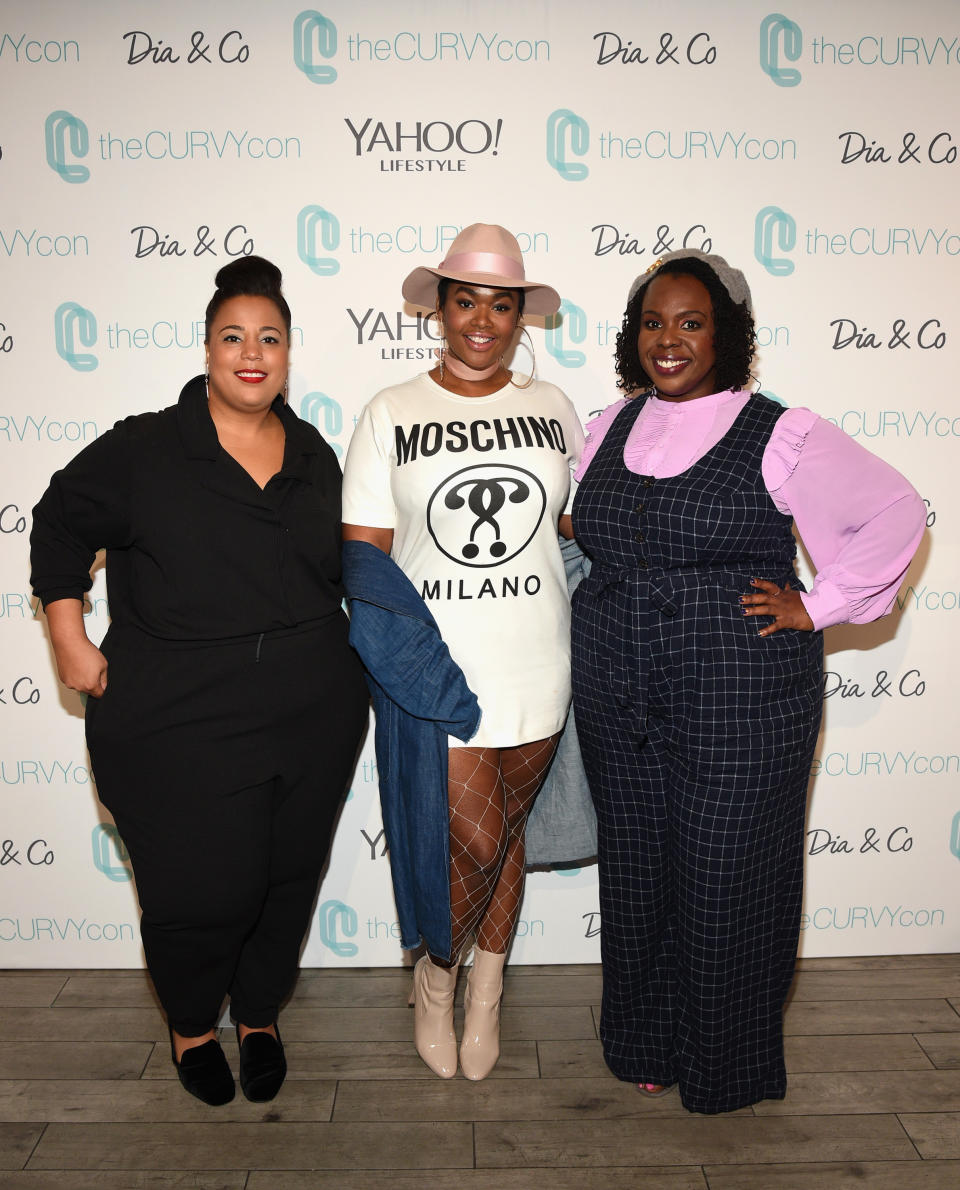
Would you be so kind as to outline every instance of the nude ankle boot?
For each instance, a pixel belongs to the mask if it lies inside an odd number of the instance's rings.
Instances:
[[[486,1078],[497,1062],[500,1052],[500,1003],[502,994],[505,954],[488,953],[475,946],[473,953],[473,962],[469,972],[464,1002],[465,1009],[464,1030],[460,1053],[460,1065],[465,1076],[474,1081]]]
[[[457,1069],[457,1049],[453,1021],[454,996],[458,972],[458,964],[448,969],[433,964],[428,955],[424,955],[415,965],[413,986],[415,1021],[415,1045],[423,1061],[441,1078],[453,1078]]]

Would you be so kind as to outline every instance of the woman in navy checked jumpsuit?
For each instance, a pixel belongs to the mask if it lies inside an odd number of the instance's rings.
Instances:
[[[822,637],[799,594],[804,588],[794,573],[793,517],[777,507],[764,481],[764,456],[785,408],[763,396],[720,392],[746,383],[754,339],[746,281],[720,258],[680,251],[634,287],[617,350],[622,386],[634,388],[638,372],[655,391],[626,402],[612,419],[582,478],[573,509],[574,532],[594,564],[574,596],[573,635],[574,704],[581,747],[598,814],[601,935],[604,980],[601,1033],[605,1057],[614,1074],[653,1095],[677,1085],[688,1110],[715,1114],[786,1094],[781,1015],[793,974],[801,906],[805,797],[822,708]],[[684,470],[662,478],[633,471],[624,462],[635,426],[657,453],[657,405],[668,436],[685,432],[669,405],[698,400],[712,427]],[[910,489],[907,523],[922,517],[922,503]],[[923,528],[912,532],[911,554]]]

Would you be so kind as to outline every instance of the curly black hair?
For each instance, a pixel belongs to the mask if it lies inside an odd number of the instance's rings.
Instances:
[[[617,387],[627,392],[636,392],[652,387],[655,383],[646,373],[639,359],[638,342],[643,304],[647,286],[657,277],[666,273],[690,275],[703,283],[710,295],[714,323],[715,375],[716,391],[746,387],[749,382],[756,341],[754,320],[746,303],[735,304],[712,268],[695,257],[669,259],[648,277],[628,302],[621,329],[617,335],[614,359],[618,378]]]

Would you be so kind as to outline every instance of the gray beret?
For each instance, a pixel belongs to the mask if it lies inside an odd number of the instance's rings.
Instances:
[[[748,310],[752,310],[752,301],[750,291],[744,274],[739,270],[730,266],[723,257],[692,249],[680,249],[666,253],[656,261],[642,274],[637,277],[631,286],[628,297],[628,302],[633,299],[637,291],[649,281],[653,279],[651,275],[668,261],[692,258],[707,264],[715,273],[735,304],[747,303]]]

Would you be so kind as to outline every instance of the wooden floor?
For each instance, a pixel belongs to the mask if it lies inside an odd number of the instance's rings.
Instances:
[[[492,1077],[482,1083],[437,1080],[419,1061],[412,1046],[406,971],[307,970],[281,1020],[291,1074],[275,1102],[257,1106],[239,1096],[229,1107],[209,1108],[186,1095],[174,1078],[162,1021],[147,980],[139,971],[0,972],[0,1188],[23,1190],[181,1190],[423,1190],[584,1190],[647,1187],[658,1190],[844,1190],[848,1187],[917,1190],[960,1188],[960,955],[802,961],[787,1016],[789,1097],[724,1116],[703,1118],[683,1111],[675,1094],[649,1101],[605,1072],[596,1035],[601,974],[595,966],[511,968],[508,973],[503,1056]],[[228,1029],[223,1042],[233,1063],[236,1042]]]

